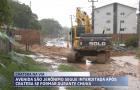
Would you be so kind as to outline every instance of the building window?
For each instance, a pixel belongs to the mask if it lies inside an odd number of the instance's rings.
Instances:
[[[121,12],[120,15],[123,16],[126,14],[123,12]]]
[[[126,29],[124,28],[120,28],[120,31],[124,31]]]
[[[107,12],[106,15],[111,15],[111,13],[109,12]]]
[[[124,20],[120,20],[120,23],[124,23]]]
[[[106,31],[110,31],[112,29],[108,28],[107,27]]]
[[[106,23],[110,23],[112,21],[108,20],[107,19]]]

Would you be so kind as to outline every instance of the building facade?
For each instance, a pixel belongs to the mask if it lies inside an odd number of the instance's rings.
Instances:
[[[95,25],[94,30],[94,34],[102,34],[104,30],[105,32],[105,34],[111,34],[115,36],[116,35],[121,35],[119,34],[126,35],[132,35],[137,34],[137,21],[136,8],[135,8],[121,4],[117,3],[113,3],[111,4],[97,8],[95,10],[95,18],[94,18],[95,20],[94,27]]]

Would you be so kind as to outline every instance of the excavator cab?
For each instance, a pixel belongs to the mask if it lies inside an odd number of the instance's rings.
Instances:
[[[72,48],[76,48],[74,49],[78,48],[79,44],[79,40],[81,36],[85,34],[85,27],[81,25],[82,26],[75,26],[71,28],[71,35],[72,41],[71,39],[72,44]]]

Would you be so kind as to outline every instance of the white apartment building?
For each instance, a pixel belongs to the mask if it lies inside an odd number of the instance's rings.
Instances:
[[[94,26],[95,30],[94,28],[94,34],[101,34],[105,29],[105,34],[136,34],[137,32],[137,21],[136,8],[135,8],[121,4],[117,3],[113,3],[111,4],[97,8],[95,10],[95,19],[94,17],[95,21],[94,25],[95,27]]]

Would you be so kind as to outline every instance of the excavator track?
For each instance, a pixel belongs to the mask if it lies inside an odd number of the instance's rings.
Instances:
[[[105,64],[108,60],[109,62],[110,56],[110,51],[105,51],[98,53],[95,61],[95,62],[101,64]]]
[[[83,56],[79,55],[81,54],[75,51],[71,51],[68,55],[67,57],[67,61],[70,63],[82,63],[86,61],[83,60]]]
[[[71,51],[68,55],[67,57],[67,61],[70,63],[83,63],[87,61],[83,59],[84,55],[83,57],[79,52],[75,51]],[[96,57],[95,60],[90,59],[92,60],[90,61],[93,61],[99,64],[103,64],[109,61],[110,57],[110,51],[100,51],[102,52],[98,52],[96,56],[94,57]],[[93,54],[93,56],[94,56],[94,55]]]

